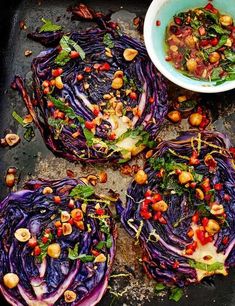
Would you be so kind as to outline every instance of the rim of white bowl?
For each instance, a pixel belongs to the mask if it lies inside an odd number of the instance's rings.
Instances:
[[[154,51],[154,46],[153,44],[151,27],[155,25],[156,21],[156,11],[158,11],[165,2],[170,0],[153,0],[148,9],[145,17],[144,26],[144,39],[146,48],[151,60],[158,70],[167,78],[172,82],[177,85],[181,87],[192,91],[204,93],[213,93],[224,92],[230,90],[235,89],[235,81],[228,81],[220,85],[214,85],[212,84],[207,86],[205,85],[194,84],[194,80],[191,78],[192,83],[188,84],[177,78],[173,76],[161,62]],[[182,74],[176,70],[177,73]]]

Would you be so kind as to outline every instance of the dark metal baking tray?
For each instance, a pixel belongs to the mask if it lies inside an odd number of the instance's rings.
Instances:
[[[10,84],[15,74],[25,75],[30,69],[30,63],[33,57],[42,49],[40,45],[27,39],[26,32],[19,29],[19,20],[25,20],[29,32],[39,25],[42,17],[56,20],[57,17],[67,30],[77,30],[91,25],[91,23],[82,23],[78,21],[71,21],[70,15],[66,10],[68,6],[76,4],[72,1],[40,0],[27,0],[23,1],[15,0],[1,0],[0,5],[1,20],[0,25],[0,134],[1,138],[5,131],[10,129],[22,136],[24,131],[14,120],[11,115],[13,109],[22,114],[27,114],[26,109],[18,94],[10,89]],[[9,166],[16,166],[21,179],[15,188],[21,188],[26,179],[36,177],[60,178],[66,175],[66,169],[71,169],[78,175],[96,172],[103,168],[108,172],[109,182],[106,186],[97,186],[98,191],[107,192],[110,187],[117,190],[121,195],[122,200],[125,200],[125,193],[126,187],[131,178],[122,176],[117,168],[105,165],[101,166],[83,165],[79,164],[75,165],[54,156],[45,146],[39,133],[36,131],[36,137],[29,143],[23,139],[19,145],[12,149],[0,148],[0,200],[9,192],[4,183],[4,174]],[[115,305],[124,305],[128,306],[135,305],[150,305],[173,306],[176,302],[171,302],[165,297],[158,297],[154,295],[153,290],[154,283],[148,280],[144,274],[139,260],[141,256],[141,251],[124,231],[119,223],[119,234],[116,261],[113,268],[114,274],[131,272],[129,277],[111,278],[110,283],[113,292],[126,292],[117,298],[108,291],[99,304],[100,306]],[[216,276],[196,286],[192,286],[186,290],[186,295],[179,301],[178,306],[207,306],[211,305],[220,306],[235,306],[235,276],[233,268],[227,277]],[[210,128],[227,133],[235,145],[235,90],[230,92],[214,95],[201,95],[202,100],[211,111],[212,122]],[[91,0],[83,2],[95,9],[105,11],[118,11],[117,16],[123,23],[130,22],[134,14],[144,16],[151,1],[118,0],[112,1]],[[178,130],[186,128],[186,124],[175,128],[166,122],[161,133],[161,137],[166,138],[175,137]],[[171,84],[169,88],[170,98],[183,91]],[[33,51],[32,57],[24,57],[24,52],[27,48]],[[3,299],[0,299],[0,306],[6,305]],[[134,163],[142,163],[141,156]]]

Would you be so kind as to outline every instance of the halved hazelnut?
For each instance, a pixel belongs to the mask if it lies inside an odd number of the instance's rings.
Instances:
[[[123,106],[122,102],[118,102],[115,109],[115,112],[118,117],[121,117],[123,114]]]
[[[153,210],[156,211],[164,212],[167,211],[168,207],[167,203],[165,201],[161,200],[162,201],[159,201],[153,204],[152,205]]]
[[[70,223],[63,223],[62,225],[63,235],[66,236],[71,234],[72,232],[72,227]]]
[[[10,289],[14,288],[18,285],[19,281],[19,278],[17,274],[13,273],[8,273],[3,276],[3,282],[6,287]]]
[[[97,256],[96,257],[94,261],[94,263],[101,263],[106,261],[106,256],[104,254],[100,254]]]
[[[15,178],[14,174],[9,173],[6,175],[5,182],[7,186],[8,187],[10,188],[14,186],[15,182]]]
[[[117,77],[113,79],[111,86],[113,89],[120,89],[123,85],[123,79],[119,77]]]
[[[77,296],[75,292],[70,290],[66,290],[64,293],[64,298],[66,303],[71,303],[75,301]]]
[[[124,73],[122,72],[124,71],[118,70],[114,73],[114,78],[119,77],[119,78],[123,78]]]
[[[93,175],[88,175],[87,178],[88,182],[93,186],[95,186],[97,184],[97,180],[98,180],[97,176]]]
[[[56,259],[59,258],[59,257],[61,253],[61,248],[59,244],[58,243],[55,243],[51,244],[48,246],[47,253],[49,256]]]
[[[127,61],[131,61],[138,55],[138,51],[134,49],[130,48],[128,48],[124,50],[123,55],[124,59]]]
[[[25,242],[29,240],[31,237],[31,235],[28,229],[26,228],[20,228],[16,230],[14,234],[15,238],[19,241],[21,242]]]
[[[66,211],[61,211],[61,222],[67,222],[70,218],[70,214]]]
[[[9,144],[7,145],[11,147],[14,146],[20,142],[20,137],[16,134],[7,134],[5,137],[6,143]]]
[[[44,194],[49,194],[53,193],[53,191],[51,187],[45,187],[42,192]]]

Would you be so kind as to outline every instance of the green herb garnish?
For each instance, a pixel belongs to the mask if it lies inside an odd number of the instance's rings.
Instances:
[[[77,243],[74,248],[75,249],[68,248],[68,258],[72,260],[76,260],[79,259],[83,262],[85,263],[86,262],[91,262],[93,261],[95,257],[93,255],[79,254],[78,255],[79,249],[78,251],[79,245],[79,243]]]
[[[44,32],[53,32],[61,30],[63,28],[59,25],[53,24],[51,20],[42,18],[41,21],[45,24],[43,25],[42,25],[39,31],[39,33]]]
[[[105,45],[106,46],[111,49],[112,48],[114,47],[114,41],[112,39],[111,35],[108,33],[106,33],[103,38],[103,42]]]
[[[69,195],[72,197],[76,198],[80,198],[85,199],[89,197],[95,193],[93,192],[95,192],[93,187],[92,186],[82,185],[77,185],[77,186],[73,188]]]
[[[183,290],[181,288],[175,287],[170,289],[171,293],[169,297],[169,300],[173,300],[173,301],[177,302],[182,298],[183,294]]]
[[[224,269],[224,264],[222,263],[216,262],[212,264],[208,264],[199,262],[193,260],[189,260],[189,265],[193,268],[209,272],[217,272],[215,271]]]

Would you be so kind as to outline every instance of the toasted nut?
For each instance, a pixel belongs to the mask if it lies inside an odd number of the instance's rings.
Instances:
[[[98,174],[98,175],[100,183],[106,183],[107,181],[107,177],[108,177],[106,172],[103,171]]]
[[[138,185],[139,184],[142,185],[146,183],[148,178],[147,174],[142,170],[139,170],[135,175],[134,179]]]
[[[204,194],[202,190],[198,188],[196,188],[196,196],[199,200],[203,200],[204,198]]]
[[[177,99],[179,103],[185,102],[187,99],[188,98],[184,95],[185,96],[179,96]]]
[[[233,19],[232,17],[227,15],[224,15],[219,18],[220,23],[224,26],[229,26],[233,24]]]
[[[162,201],[159,201],[153,204],[152,205],[153,210],[156,211],[164,212],[167,211],[168,207],[167,203],[165,201],[161,200]]]
[[[67,222],[70,218],[70,214],[66,211],[61,211],[61,222]]]
[[[86,213],[87,208],[87,204],[85,203],[84,202],[81,206],[82,211],[85,213]]]
[[[7,142],[6,142],[5,138],[1,138],[0,141],[0,146],[4,147],[7,146]]]
[[[182,171],[179,175],[179,178],[178,176],[180,184],[186,184],[190,182],[191,181],[193,181],[193,177],[191,173],[186,171]]]
[[[11,289],[16,287],[17,286],[19,282],[19,278],[17,274],[13,273],[8,273],[3,276],[3,280],[4,284],[6,287]]]
[[[189,122],[191,126],[199,126],[201,123],[203,118],[201,114],[199,113],[195,113],[191,114],[189,118]]]
[[[194,48],[195,46],[195,41],[193,36],[191,35],[190,35],[185,38],[185,42],[186,46],[190,48]]]
[[[71,303],[75,301],[77,297],[77,295],[74,291],[70,290],[66,290],[64,293],[64,299],[66,303]]]
[[[123,79],[118,77],[114,79],[113,80],[111,86],[113,89],[120,89],[123,85]]]
[[[14,146],[20,142],[20,137],[16,134],[7,134],[5,137],[6,143],[9,144],[7,145],[11,147]]]
[[[109,100],[113,97],[109,94],[104,94],[103,97],[105,100]]]
[[[228,38],[226,43],[223,45],[230,47],[232,47],[233,41],[229,38]],[[223,59],[224,59],[224,58],[223,57]]]
[[[95,206],[95,208],[96,210],[101,208],[100,204],[98,202]]]
[[[220,227],[219,223],[215,220],[211,219],[210,218],[205,228],[206,231],[211,235],[213,235],[219,232],[220,231]]]
[[[215,63],[219,61],[221,57],[219,53],[215,51],[216,52],[212,52],[209,56],[209,59],[210,63]]]
[[[30,50],[25,50],[24,55],[27,57],[31,55],[32,53],[32,51]]]
[[[70,223],[63,223],[62,225],[63,235],[66,236],[71,234],[72,232],[72,227]]]
[[[71,212],[71,216],[74,220],[79,221],[81,221],[83,218],[83,213],[81,209],[77,208],[75,210],[74,208]]]
[[[171,47],[170,45],[170,50],[174,52],[177,52],[178,51],[178,47],[176,45],[172,45]]]
[[[223,205],[217,203],[213,203],[211,206],[211,211],[210,209],[211,214],[216,215],[214,216],[221,215],[224,213],[224,209]]]
[[[188,71],[193,72],[195,71],[197,67],[197,63],[195,59],[191,58],[193,59],[189,59],[186,63],[186,64]]]
[[[132,173],[132,167],[129,165],[124,165],[120,168],[120,172],[125,175],[131,175]]]
[[[26,228],[20,228],[16,230],[14,234],[15,238],[19,241],[21,242],[25,242],[29,240],[31,237],[31,235],[28,229]]]
[[[61,76],[59,76],[55,78],[55,85],[58,89],[62,89],[64,86],[62,81]]]
[[[7,174],[16,174],[17,171],[15,167],[10,167],[9,169],[8,167]]]
[[[55,258],[59,258],[59,257],[61,253],[61,248],[59,244],[58,243],[55,243],[51,244],[48,246],[47,253],[50,257]]]
[[[123,78],[124,73],[122,72],[124,71],[118,70],[114,73],[114,78],[118,77],[119,78]]]
[[[94,263],[101,263],[106,261],[106,256],[104,254],[100,254],[97,256],[96,257],[94,261]]]
[[[86,81],[83,85],[83,86],[85,90],[89,89],[90,86]]]
[[[82,221],[78,221],[74,220],[74,225],[81,230],[84,230],[85,229],[84,222]]]
[[[74,132],[71,136],[75,139],[79,137],[80,135],[80,131],[75,131],[77,132]]]
[[[105,55],[108,57],[113,57],[111,50],[109,51],[105,51]]]
[[[33,117],[29,114],[28,114],[24,117],[23,122],[26,124],[34,122],[33,121]]]
[[[5,180],[6,185],[10,188],[14,186],[15,182],[15,178],[14,174],[7,174]]]
[[[93,175],[88,175],[87,178],[88,182],[93,186],[95,186],[97,184],[97,180],[98,180],[97,176]]]
[[[124,59],[127,61],[131,61],[138,55],[138,51],[134,49],[128,48],[124,50],[123,55]]]
[[[45,187],[42,192],[44,194],[49,194],[53,193],[53,191],[51,187]]]
[[[115,112],[118,117],[121,117],[123,114],[123,106],[122,102],[118,102],[115,109]]]
[[[175,123],[179,122],[182,118],[181,117],[181,113],[179,111],[175,110],[176,111],[172,111],[167,114],[167,116],[171,121]]]
[[[150,150],[146,152],[145,157],[147,159],[151,158],[153,154],[153,150]]]
[[[88,178],[82,177],[79,179],[87,185],[89,183],[87,179]]]

